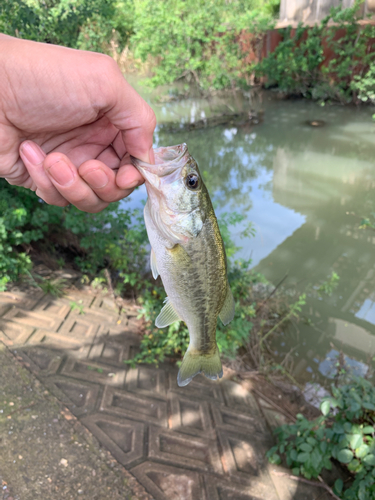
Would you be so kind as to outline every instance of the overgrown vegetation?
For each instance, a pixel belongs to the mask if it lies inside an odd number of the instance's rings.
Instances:
[[[375,40],[375,26],[370,24],[359,25],[361,0],[357,0],[352,7],[345,9],[339,7],[332,9],[330,14],[319,24],[311,28],[303,26],[301,22],[297,29],[293,30],[289,27],[281,31],[282,39],[274,51],[256,65],[255,70],[258,75],[267,78],[266,86],[273,86],[288,94],[313,98],[323,101],[331,99],[345,103],[362,101],[367,102],[375,102],[375,69],[374,64]],[[324,47],[326,43],[326,52],[333,54],[327,58]]]
[[[145,271],[147,236],[143,221],[143,217],[137,210],[120,208],[120,203],[114,203],[99,214],[90,214],[82,212],[72,206],[64,208],[47,205],[32,193],[24,189],[11,186],[4,180],[0,178],[0,264],[0,290],[4,290],[8,282],[15,281],[22,275],[30,273],[31,265],[30,252],[34,249],[47,252],[55,259],[71,259],[81,271],[94,277],[103,270],[108,269],[113,276],[113,280],[119,293],[130,287],[138,291],[142,287]]]
[[[149,81],[153,86],[167,84],[183,79],[204,93],[223,89],[246,88],[254,84],[255,75],[268,86],[277,88],[288,95],[296,95],[321,100],[337,100],[343,103],[354,102],[375,102],[375,67],[374,63],[375,41],[375,25],[359,24],[362,0],[357,0],[351,8],[336,7],[319,25],[307,27],[300,24],[297,29],[287,28],[279,30],[283,38],[272,54],[260,60],[266,32],[274,26],[279,7],[279,0],[262,1],[257,0],[53,0],[4,0],[0,5],[0,32],[24,38],[77,48],[112,53],[126,69],[128,60],[146,64],[151,74]]]
[[[308,479],[318,478],[324,469],[332,470],[332,461],[338,462],[348,469],[353,479],[345,484],[341,479],[337,479],[334,486],[335,493],[345,500],[375,500],[375,388],[368,380],[358,377],[354,377],[342,385],[338,386],[332,385],[332,396],[324,399],[321,404],[321,416],[311,421],[307,420],[303,415],[298,413],[296,423],[291,425],[284,425],[276,429],[275,433],[278,444],[268,452],[269,460],[273,463],[280,463],[283,456],[295,476],[303,476]]]

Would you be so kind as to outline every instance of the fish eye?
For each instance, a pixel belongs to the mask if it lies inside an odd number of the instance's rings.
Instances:
[[[197,174],[193,173],[192,173],[188,175],[187,176],[185,182],[187,187],[190,189],[194,190],[198,188],[199,186],[199,177]]]

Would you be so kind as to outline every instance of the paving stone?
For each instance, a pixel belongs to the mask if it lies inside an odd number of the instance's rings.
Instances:
[[[263,419],[260,413],[256,412],[254,416],[234,410],[228,408],[221,405],[211,404],[211,409],[214,421],[215,428],[219,428],[230,431],[243,433],[247,432],[253,435],[256,434],[260,435],[266,431],[266,427]]]
[[[139,366],[139,367],[131,369],[127,372],[124,388],[127,391],[154,397],[159,398],[166,399],[166,376],[163,370],[152,367]]]
[[[226,481],[218,478],[214,478],[211,476],[206,476],[205,479],[207,494],[209,500],[277,500],[281,500],[279,497],[275,496],[272,486],[267,489],[264,496],[255,495],[252,486],[245,486],[237,484],[232,481]],[[299,497],[297,500],[302,500]],[[288,500],[283,498],[282,498],[282,500]]]
[[[58,299],[49,295],[45,295],[37,302],[33,308],[33,310],[38,312],[42,311],[47,313],[49,315],[54,315],[60,318],[65,319],[69,313],[71,309],[71,307],[66,299]]]
[[[102,445],[106,447],[116,459],[123,465],[129,468],[144,460],[144,444],[145,424],[132,420],[124,418],[118,418],[101,413],[82,418],[81,422],[92,432]]]
[[[193,381],[188,385],[182,388],[177,385],[177,371],[174,371],[169,374],[169,390],[178,394],[182,394],[194,400],[210,401],[224,403],[224,397],[222,391],[222,385],[220,381],[216,382],[211,381],[203,376],[199,375],[193,379]]]
[[[0,304],[8,304],[12,305],[19,306],[23,309],[28,310],[32,309],[44,294],[41,290],[36,290],[36,288],[34,293],[33,291],[33,297],[31,298],[25,293],[17,292],[19,293],[11,292],[0,292]]]
[[[7,313],[3,315],[2,319],[10,320],[17,323],[38,328],[43,328],[54,331],[57,331],[62,322],[61,319],[53,315],[48,315],[44,312],[27,311],[17,307],[14,307],[7,312]]]
[[[70,358],[65,363],[61,371],[61,375],[64,375],[82,380],[86,380],[92,382],[96,382],[105,385],[109,385],[118,387],[122,387],[124,383],[126,373],[126,369],[118,370],[101,365],[103,364],[94,363],[87,361],[78,360]]]
[[[36,329],[31,336],[30,335],[25,344],[28,345],[35,345],[42,344],[51,347],[57,348],[68,349],[79,348],[85,340],[78,338],[74,338],[71,336],[47,330],[41,329]]]
[[[150,426],[149,433],[149,457],[155,460],[205,472],[223,473],[222,466],[216,440],[183,434],[175,432],[154,426]]]
[[[91,413],[95,410],[100,392],[100,387],[90,383],[59,376],[55,376],[45,380],[44,382],[50,389],[53,394],[64,404],[69,408],[74,415],[78,417],[87,415]]]
[[[77,338],[91,339],[95,337],[103,326],[95,322],[91,322],[89,319],[84,316],[78,316],[70,315],[61,326],[58,332],[60,334]]]
[[[0,317],[4,316],[8,311],[14,307],[13,304],[9,303],[0,302]]]
[[[203,479],[198,473],[187,470],[155,463],[146,462],[130,470],[141,483],[154,496],[155,500],[212,500],[206,496]]]
[[[97,295],[94,299],[91,304],[91,307],[94,308],[99,309],[106,310],[117,313],[118,315],[119,308],[115,302],[112,297]]]
[[[169,392],[168,397],[170,410],[169,427],[174,430],[186,434],[190,434],[196,436],[210,437],[214,436],[214,431],[211,422],[208,403],[204,401],[195,401],[183,395]]]
[[[123,416],[146,422],[149,422],[162,427],[167,427],[167,403],[164,401],[144,397],[146,396],[123,391],[107,386],[106,385],[100,407],[100,411],[108,412],[115,415]]]
[[[222,382],[222,387],[226,405],[230,408],[236,408],[240,411],[252,414],[257,416],[260,420],[263,418],[256,400],[252,394],[248,391],[242,385],[232,381],[226,380]]]
[[[271,481],[267,469],[267,463],[265,458],[265,454],[272,444],[268,445],[251,434],[242,434],[216,429],[222,449],[222,460],[224,469],[234,481],[244,484],[251,484],[252,489],[260,498],[277,499],[277,496],[266,495],[267,487]]]
[[[40,376],[49,376],[55,374],[62,362],[63,357],[61,352],[37,346],[37,347],[18,349],[17,353],[24,361],[24,362],[28,363],[31,369]]]
[[[11,347],[15,347],[19,345],[24,345],[35,330],[34,326],[30,326],[14,323],[8,320],[0,319],[0,339],[6,346]]]

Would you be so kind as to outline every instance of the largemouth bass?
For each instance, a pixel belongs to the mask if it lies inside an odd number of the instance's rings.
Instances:
[[[151,270],[155,279],[160,275],[167,294],[165,304],[155,322],[157,328],[163,328],[178,320],[183,320],[188,327],[190,339],[189,346],[184,356],[178,375],[178,386],[186,386],[197,374],[202,373],[207,377],[214,380],[221,378],[223,374],[219,351],[216,342],[216,329],[218,315],[225,326],[234,318],[234,300],[228,283],[226,258],[224,246],[210,198],[196,162],[189,154],[186,144],[155,149],[155,165],[145,163],[135,158],[131,158],[133,164],[145,179],[148,196],[144,211],[145,223],[151,247]]]

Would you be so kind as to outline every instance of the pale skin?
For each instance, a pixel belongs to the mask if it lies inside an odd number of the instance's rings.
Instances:
[[[0,34],[0,177],[4,177],[10,184],[21,186],[32,190],[47,203],[59,206],[75,205],[78,209],[94,213],[103,210],[110,202],[117,201],[129,195],[143,180],[138,171],[130,164],[129,155],[153,163],[152,139],[156,122],[154,113],[148,105],[126,81],[113,60],[108,56],[14,38]]]

